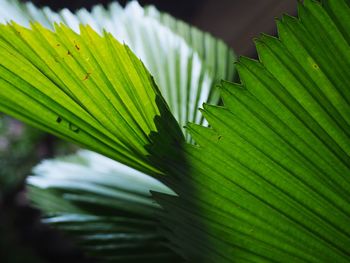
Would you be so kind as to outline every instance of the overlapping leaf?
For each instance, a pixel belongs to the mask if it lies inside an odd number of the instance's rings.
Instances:
[[[197,108],[205,101],[209,99],[217,104],[218,98],[214,91],[215,82],[222,78],[230,79],[234,76],[233,66],[234,54],[221,42],[216,40],[208,34],[201,34],[200,38],[209,43],[204,48],[190,43],[191,33],[188,34],[189,39],[183,38],[170,28],[165,26],[155,18],[147,15],[145,11],[135,2],[131,3],[124,9],[114,2],[107,10],[100,6],[94,7],[91,13],[83,9],[74,14],[66,10],[56,13],[47,8],[40,10],[30,4],[23,5],[15,1],[10,2],[2,1],[2,5],[8,4],[5,13],[0,14],[3,21],[15,20],[28,27],[31,20],[39,21],[45,27],[53,29],[52,24],[62,22],[77,32],[81,31],[78,23],[88,24],[99,33],[107,31],[130,45],[133,50],[140,57],[155,76],[155,81],[161,85],[161,89],[172,111],[182,126],[190,120],[202,124],[202,119],[197,113]],[[81,57],[82,44],[76,38],[76,34],[70,31],[64,39],[72,46],[61,59],[54,54],[53,60],[58,63],[64,62],[66,58],[70,59],[66,67],[73,61],[79,64],[83,64],[87,62],[103,64],[100,69],[104,72],[104,80],[109,80],[112,69],[106,72],[103,66],[107,66],[110,61],[105,61],[105,56],[98,57],[98,48],[104,47],[102,43],[93,43],[87,39],[84,44],[94,56],[94,62],[91,62],[89,56]],[[56,196],[47,188],[37,189],[33,191],[32,198],[46,211],[59,211],[65,207],[71,207],[71,203],[61,200],[62,196]],[[74,137],[73,140],[120,161],[152,174],[154,167],[141,167],[148,165],[144,162],[140,168],[134,160],[124,160],[119,153],[115,155],[106,152],[105,146],[96,147],[100,143],[86,138]],[[56,118],[56,122],[71,130],[71,132],[82,134],[82,128],[59,114]],[[153,139],[148,136],[148,140],[157,140],[158,145],[153,152],[158,150],[167,152],[164,157],[171,155],[171,151],[163,144],[165,136],[153,135]],[[73,210],[63,216],[59,216],[59,220],[64,220],[67,228],[74,227],[77,210]],[[94,80],[95,73],[87,69],[80,80],[75,81],[77,90],[81,80],[81,89],[85,89],[85,83]],[[35,182],[36,186],[44,184],[48,180],[57,180],[53,174],[47,172],[46,177],[38,177]],[[75,195],[79,192],[77,188],[85,186],[82,179],[74,184],[76,188],[70,189]],[[96,197],[90,204],[90,209],[94,210],[99,204]],[[167,134],[175,128],[171,127],[163,127],[163,134]],[[49,55],[37,54],[39,60],[49,58],[54,52]],[[141,142],[139,146],[149,154],[145,146],[151,146],[146,143]],[[62,190],[69,190],[70,186],[62,181]],[[224,60],[219,59],[218,54],[230,54]],[[101,243],[96,242],[94,246],[84,247],[89,251]],[[113,118],[113,108],[105,114]],[[101,239],[105,234],[95,230],[89,233],[101,234]],[[188,27],[187,30],[193,30],[197,36],[201,32]],[[60,135],[67,138],[67,134],[62,134],[59,126],[58,131]],[[181,135],[177,134],[174,137],[181,141]],[[89,106],[85,105],[84,109],[90,113]],[[56,75],[65,78],[67,78],[61,72]],[[54,49],[61,47],[61,43],[57,43]],[[145,187],[142,182],[138,182],[139,187]],[[57,108],[54,112],[61,112],[62,108]],[[121,78],[121,74],[112,78],[115,79]],[[115,110],[119,111],[119,106],[114,105]],[[111,243],[104,242],[106,246],[112,246]],[[101,101],[100,108],[107,101]],[[50,128],[49,132],[56,132],[55,129]],[[125,139],[125,133],[118,138]],[[95,118],[102,126],[106,125]],[[115,130],[108,129],[113,135]],[[119,93],[117,86],[113,88]],[[142,105],[140,109],[149,107]],[[45,41],[41,46],[44,50]],[[192,48],[199,49],[198,53]],[[211,53],[211,60],[207,59]],[[143,135],[150,135],[148,131]],[[125,112],[119,116],[124,117]],[[203,58],[207,61],[204,65]],[[39,31],[45,31],[41,27]],[[65,73],[69,73],[70,67]],[[57,71],[54,67],[51,71]],[[60,82],[56,78],[54,82]],[[129,102],[122,106],[128,106]],[[38,112],[37,106],[34,112]],[[64,32],[69,30],[65,27]],[[116,172],[114,176],[120,175]],[[50,107],[50,103],[45,103]],[[108,140],[108,144],[113,142]],[[113,222],[108,225],[113,226]],[[103,177],[102,181],[107,178]]]
[[[189,25],[182,21],[178,20],[166,13],[159,12],[154,6],[147,6],[145,9],[145,13],[149,16],[154,18],[161,22],[162,25],[165,25],[178,34],[183,37],[187,44],[191,46],[199,55],[202,62],[211,73],[211,75],[214,79],[214,85],[224,79],[229,81],[233,80],[235,73],[233,61],[235,60],[235,56],[232,50],[221,40],[217,39],[209,34]],[[203,101],[212,104],[217,104],[220,95],[218,89],[213,87],[210,92],[212,93],[208,96],[207,100]]]
[[[189,172],[180,182],[187,187],[178,190],[179,198],[160,195],[155,196],[163,206],[168,208],[164,223],[173,231],[167,236],[173,241],[174,247],[186,255],[193,262],[350,262],[350,205],[349,104],[348,88],[350,79],[348,72],[350,60],[349,32],[350,24],[350,9],[347,1],[326,1],[322,4],[316,1],[309,0],[299,6],[299,19],[285,16],[278,22],[279,38],[262,35],[256,42],[260,61],[241,58],[237,66],[242,85],[222,82],[222,95],[225,107],[205,106],[203,113],[212,128],[190,124],[188,128],[199,147],[185,147]]]
[[[156,133],[160,129],[168,129],[167,133],[160,135],[160,139],[173,143],[182,141],[182,136],[177,124],[171,115],[159,91],[145,67],[128,48],[117,41],[107,32],[102,38],[89,27],[81,27],[81,36],[62,25],[56,27],[55,33],[35,23],[32,30],[14,24],[10,26],[0,25],[0,53],[1,59],[0,66],[0,110],[66,139],[76,142],[131,166],[153,174],[156,170],[148,161],[148,152],[145,147],[152,144],[150,133]],[[158,118],[157,124],[154,118]]]
[[[260,62],[242,58],[238,66],[242,84],[238,85],[227,82],[222,83],[222,93],[225,107],[205,106],[203,113],[212,128],[190,124],[188,128],[199,146],[187,145],[172,151],[176,156],[165,155],[155,156],[164,162],[162,169],[167,174],[163,180],[174,189],[178,196],[153,193],[153,197],[163,206],[164,212],[160,217],[163,227],[163,234],[172,241],[172,247],[191,262],[348,262],[350,257],[350,216],[349,193],[350,175],[349,104],[349,76],[348,72],[350,57],[349,36],[350,6],[345,0],[328,0],[321,4],[317,1],[307,0],[299,8],[299,19],[284,16],[279,23],[279,39],[266,36],[256,40]]]
[[[114,35],[119,41],[123,41],[128,44],[136,55],[140,57],[152,74],[171,110],[181,127],[189,122],[202,123],[203,119],[197,110],[204,102],[218,103],[219,95],[216,86],[221,79],[232,80],[235,72],[233,68],[235,57],[232,51],[224,43],[201,31],[161,13],[151,6],[144,9],[135,2],[131,2],[124,8],[115,2],[110,4],[107,9],[100,5],[93,7],[91,12],[84,9],[79,10],[74,14],[66,9],[57,13],[47,8],[39,9],[30,3],[24,4],[14,1],[1,0],[0,4],[6,8],[6,12],[0,14],[0,22],[13,20],[28,27],[30,21],[37,21],[46,27],[52,28],[53,23],[64,23],[78,33],[80,23],[89,25],[97,32],[102,33],[104,30]]]
[[[157,217],[160,207],[152,200],[149,190],[160,192],[172,195],[175,194],[171,190],[156,180],[148,176],[98,154],[87,151],[81,151],[77,154],[67,157],[45,161],[34,169],[34,175],[28,178],[29,190],[29,195],[31,199],[46,215],[44,222],[64,232],[72,238],[85,254],[92,258],[96,258],[100,261],[129,262],[151,261],[156,262],[181,262],[178,257],[166,247],[166,240],[157,230]]]

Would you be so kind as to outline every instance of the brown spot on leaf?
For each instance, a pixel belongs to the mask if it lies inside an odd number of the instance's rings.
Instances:
[[[88,72],[87,72],[83,80],[84,81],[88,79],[89,79],[89,78],[92,73]]]

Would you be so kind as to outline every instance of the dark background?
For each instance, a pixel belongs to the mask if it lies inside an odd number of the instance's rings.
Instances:
[[[257,36],[262,32],[270,34],[276,34],[274,19],[284,13],[295,15],[296,13],[297,0],[140,0],[140,5],[155,5],[158,9],[169,13],[176,17],[185,21],[213,34],[213,35],[222,39],[232,47],[238,55],[256,56],[252,39]],[[112,1],[104,0],[63,0],[59,1],[51,0],[32,0],[38,5],[47,5],[56,10],[67,7],[73,10],[83,7],[89,8],[98,3],[105,5]],[[127,0],[121,0],[120,3],[125,4]]]
[[[141,5],[154,5],[160,10],[166,12],[222,39],[230,45],[238,55],[243,55],[251,57],[256,57],[253,39],[261,32],[276,35],[275,17],[280,17],[284,12],[295,16],[297,0],[166,0],[140,0]],[[8,194],[0,198],[0,263],[41,262],[45,263],[74,262],[78,263],[93,262],[83,258],[82,254],[64,237],[40,223],[40,212],[30,207],[23,197],[24,193],[24,182]],[[55,10],[67,7],[73,11],[82,7],[88,8],[99,3],[106,5],[111,1],[103,0],[64,0],[60,1],[50,0],[32,0],[38,6],[48,6]],[[49,136],[36,143],[33,152],[43,150],[38,158],[47,158],[55,155],[49,150],[54,138]],[[122,4],[126,4],[126,0],[121,0]],[[23,166],[23,161],[18,164]],[[12,167],[19,168],[14,164]]]

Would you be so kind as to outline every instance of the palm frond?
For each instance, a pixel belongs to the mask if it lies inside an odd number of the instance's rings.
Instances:
[[[330,0],[322,2],[307,0],[299,6],[299,19],[284,16],[278,23],[279,39],[263,35],[256,42],[260,61],[241,58],[238,67],[242,84],[222,83],[223,107],[206,105],[202,111],[204,116],[210,124],[210,128],[190,123],[187,128],[198,145],[182,144],[181,133],[155,86],[150,82],[146,85],[135,85],[131,90],[139,92],[149,89],[160,101],[149,114],[148,121],[140,122],[153,127],[145,130],[144,143],[139,144],[128,157],[136,156],[139,166],[116,155],[109,156],[148,173],[155,174],[160,170],[164,175],[159,178],[177,194],[171,195],[153,191],[152,196],[160,205],[161,234],[172,242],[171,247],[190,262],[348,262],[350,258],[350,214],[349,191],[350,182],[349,97],[349,87],[350,41],[350,5],[344,0]],[[54,39],[63,36],[63,31],[83,42],[87,39],[83,30],[81,38],[64,27],[58,27],[58,34],[40,29],[28,31],[16,26],[2,26],[2,36],[10,37],[11,45],[2,37],[0,49],[1,64],[0,77],[4,83],[14,83],[6,86],[6,92],[0,92],[2,109],[19,117],[26,114],[27,120],[33,123],[32,118],[41,118],[37,112],[29,112],[40,101],[35,101],[25,108],[28,112],[19,114],[14,110],[26,105],[30,96],[21,94],[23,82],[16,82],[26,67],[36,72],[32,65],[41,66],[38,56],[30,56],[30,60],[14,60],[23,57],[17,50],[28,51],[26,43],[22,42],[23,32],[31,32],[32,39],[37,38],[43,30]],[[99,101],[83,104],[88,109],[94,110]],[[61,101],[61,96],[49,94],[53,99],[45,102]],[[129,117],[139,121],[138,112],[134,110]],[[138,76],[149,80],[149,75],[142,70]],[[144,69],[139,64],[135,63],[129,69]],[[10,66],[9,59],[16,61],[17,67]],[[108,153],[102,145],[98,150],[104,154]],[[162,118],[153,122],[154,117],[160,114]],[[79,85],[75,90],[80,91],[86,86]],[[89,146],[90,141],[84,139],[83,144]],[[63,79],[71,77],[67,74],[62,74]],[[120,138],[131,138],[126,133]],[[123,65],[124,60],[113,65]],[[16,33],[16,29],[20,29],[20,37]],[[91,121],[85,116],[80,117],[87,121]],[[99,42],[99,47],[104,47],[103,42]],[[108,112],[99,112],[101,117]],[[41,47],[39,42],[35,42],[35,46]],[[40,72],[46,72],[43,66]]]
[[[47,8],[40,10],[30,4],[24,5],[18,3],[12,6],[21,18],[17,21],[30,28],[29,21],[37,20],[46,27],[53,29],[52,24],[63,22],[76,32],[80,32],[79,23],[89,24],[102,35],[107,31],[129,44],[132,48],[142,59],[155,75],[155,82],[163,84],[163,92],[175,116],[182,126],[190,120],[202,124],[202,119],[197,113],[197,108],[211,96],[212,91],[215,87],[215,82],[222,78],[231,79],[234,74],[234,70],[229,70],[225,67],[232,68],[234,56],[232,52],[221,42],[208,35],[189,27],[186,29],[192,31],[202,39],[210,43],[200,50],[200,56],[192,47],[199,48],[198,44],[189,46],[187,41],[170,28],[163,26],[162,22],[148,15],[137,3],[133,2],[124,9],[114,2],[107,10],[100,6],[94,7],[91,13],[81,9],[75,15],[66,10],[56,13]],[[74,221],[77,215],[81,216],[81,209],[77,211],[71,200],[67,201],[50,188],[58,188],[62,191],[71,191],[70,196],[76,195],[80,188],[87,187],[82,177],[74,183],[66,181],[45,170],[46,176],[38,176],[30,179],[30,184],[37,186],[31,189],[31,198],[42,209],[47,213],[51,212],[62,213],[57,220],[64,220],[66,231],[78,224]],[[130,203],[126,203],[131,196],[115,196],[116,192],[111,192],[112,196],[117,200],[115,210],[128,208],[134,211],[138,209],[145,210],[140,204],[132,206]],[[83,196],[84,201],[89,203],[93,210],[97,208],[101,202],[106,201],[99,196],[89,197]],[[74,43],[74,52],[80,53],[81,47],[75,39],[69,39],[70,35],[66,40]],[[226,60],[219,60],[218,55],[223,52],[229,54]],[[93,77],[91,72],[87,72],[82,81],[86,82]],[[94,195],[102,195],[107,189],[96,186],[98,192]],[[8,21],[12,17],[10,8],[5,15],[4,21]],[[67,55],[72,56],[80,64],[80,58],[76,59],[76,55],[67,50]],[[136,186],[151,190],[142,182],[138,182]],[[56,120],[59,124],[65,119],[59,115]],[[104,235],[95,229],[89,233]],[[75,131],[81,132],[81,128],[74,124]],[[55,181],[55,185],[47,186],[48,181]],[[85,174],[93,174],[80,170],[86,181]],[[91,251],[95,247],[91,246],[83,250]],[[104,242],[106,246],[113,246],[113,243]],[[113,156],[111,157],[125,163],[125,161]],[[204,65],[202,59],[209,61]],[[217,103],[218,98],[210,100]],[[209,54],[215,54],[208,60]],[[106,181],[106,177],[102,177],[101,181]],[[149,232],[154,234],[154,228]],[[133,164],[132,166],[144,171]],[[169,132],[168,128],[162,132]],[[113,175],[119,176],[120,172]],[[98,43],[96,47],[102,47]],[[107,79],[109,73],[105,73]],[[69,34],[76,35],[71,31]],[[59,60],[54,56],[55,61]],[[156,136],[157,140],[162,139]],[[72,125],[68,122],[68,127]],[[94,58],[98,61],[98,57]],[[57,221],[53,218],[53,222]]]
[[[185,254],[190,261],[204,262],[348,262],[350,258],[350,209],[349,108],[349,76],[348,71],[350,58],[349,33],[350,9],[346,1],[326,1],[322,4],[316,1],[308,0],[299,5],[299,19],[284,16],[278,22],[279,38],[262,35],[256,42],[260,61],[240,57],[237,67],[242,84],[223,82],[221,88],[224,107],[205,105],[202,111],[211,128],[191,124],[187,127],[199,147],[189,146],[185,148],[188,171],[176,187],[179,199],[159,194],[154,196],[167,211],[162,224],[172,231],[167,236],[178,250]]]
[[[234,52],[221,41],[216,39],[212,36],[160,12],[152,6],[143,9],[136,1],[131,2],[124,8],[115,2],[111,3],[108,8],[98,5],[92,8],[91,13],[85,9],[78,10],[75,14],[66,9],[57,13],[48,8],[38,9],[32,3],[23,4],[16,1],[9,2],[5,0],[0,0],[0,6],[7,8],[5,13],[0,13],[0,23],[13,20],[25,26],[29,26],[30,21],[36,21],[48,28],[53,29],[53,23],[63,23],[79,33],[79,24],[90,25],[95,31],[101,34],[105,31],[109,32],[121,42],[125,42],[144,63],[154,77],[156,82],[176,119],[182,127],[189,122],[204,123],[197,109],[205,102],[218,103],[219,99],[219,94],[216,86],[222,79],[233,80],[235,73],[233,68],[235,57]],[[186,137],[190,140],[186,131],[184,130]]]
[[[182,37],[191,48],[197,52],[202,62],[211,73],[211,75],[214,79],[213,85],[215,85],[224,79],[231,82],[235,77],[235,68],[234,70],[235,55],[233,51],[221,40],[214,37],[208,33],[191,26],[184,22],[176,19],[169,14],[160,12],[153,6],[145,6],[145,12],[147,15],[156,19],[163,25],[165,25]],[[204,102],[212,104],[217,104],[220,96],[219,91],[216,87],[213,87],[210,95]]]
[[[1,65],[0,73],[1,95],[0,110],[19,118],[42,129],[95,150],[138,169],[152,173],[156,172],[155,168],[150,166],[148,160],[146,146],[152,144],[150,136],[151,132],[157,133],[158,129],[165,129],[169,131],[159,138],[173,143],[182,140],[182,135],[165,102],[149,73],[127,46],[121,44],[107,33],[102,37],[86,26],[81,27],[81,36],[62,25],[56,27],[56,33],[44,28],[38,24],[34,24],[32,31],[15,24],[9,26],[0,25]],[[157,123],[154,122],[157,115]]]
[[[29,190],[29,197],[36,206],[42,210],[45,215],[43,222],[48,224],[60,230],[73,239],[86,255],[104,262],[137,262],[150,260],[154,262],[180,262],[179,258],[167,246],[167,241],[157,230],[158,221],[157,216],[161,207],[152,200],[149,190],[153,190],[164,194],[175,195],[172,191],[158,181],[133,169],[98,154],[88,151],[81,151],[74,155],[45,161],[34,168],[33,175],[28,178]]]

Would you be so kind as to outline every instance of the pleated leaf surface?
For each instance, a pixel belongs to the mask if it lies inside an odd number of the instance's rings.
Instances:
[[[180,181],[172,180],[178,198],[154,193],[154,197],[165,209],[163,221],[164,232],[173,243],[173,248],[184,255],[190,262],[350,262],[350,181],[349,92],[350,40],[349,36],[350,20],[349,2],[340,0],[322,2],[307,0],[299,6],[299,19],[285,15],[277,21],[279,38],[263,35],[256,40],[259,61],[241,57],[237,65],[241,83],[222,82],[221,91],[224,107],[205,105],[202,112],[210,125],[210,129],[191,123],[187,127],[198,146],[184,146],[187,166],[185,170],[172,170],[176,178],[181,177]]]
[[[25,26],[29,26],[30,21],[35,21],[52,30],[54,23],[63,23],[78,33],[80,24],[89,25],[100,34],[104,31],[109,32],[121,42],[125,42],[144,63],[153,76],[170,108],[182,128],[188,122],[203,123],[204,120],[197,110],[203,103],[209,101],[216,105],[219,101],[219,94],[216,86],[222,79],[233,80],[235,73],[234,66],[235,56],[232,50],[220,40],[168,15],[160,12],[154,6],[149,6],[144,9],[135,1],[129,2],[124,9],[118,2],[113,2],[106,8],[101,5],[94,6],[91,11],[81,9],[73,13],[66,8],[57,13],[46,7],[40,9],[29,3],[24,4],[17,1],[0,0],[3,12],[0,11],[0,22],[15,21]],[[186,130],[184,130],[186,137],[190,140]]]
[[[63,232],[74,241],[87,256],[105,262],[142,262],[146,261],[159,262],[180,262],[180,258],[173,253],[167,246],[167,241],[157,230],[157,218],[160,208],[151,197],[149,190],[175,195],[172,191],[158,181],[133,169],[98,154],[85,150],[73,155],[50,160],[46,160],[34,168],[33,173],[27,180],[29,187],[29,196],[33,203],[45,213],[43,222]]]
[[[33,24],[32,29],[28,29],[18,25],[0,25],[0,82],[1,86],[0,95],[0,110],[51,133],[79,144],[143,171],[150,173],[160,173],[149,162],[147,146],[152,144],[150,133],[156,133],[160,129],[166,129],[167,133],[160,135],[159,140],[167,141],[171,144],[182,141],[182,134],[152,78],[140,60],[132,53],[128,47],[118,42],[108,33],[100,36],[88,26],[82,26],[80,35],[63,25],[56,27],[56,33],[37,24]]]

